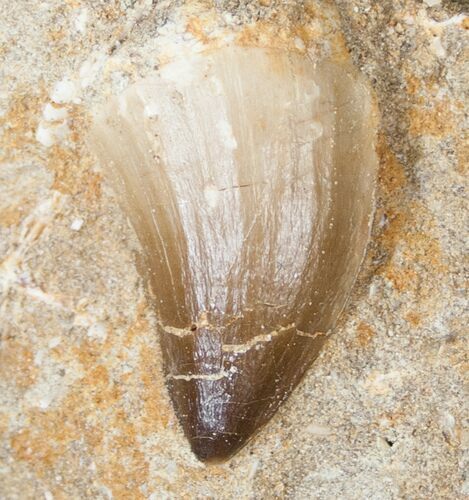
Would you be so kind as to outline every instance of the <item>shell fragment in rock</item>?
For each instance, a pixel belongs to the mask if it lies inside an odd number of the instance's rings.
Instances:
[[[377,159],[374,151],[375,127],[372,99],[363,80],[349,63],[313,62],[305,56],[285,51],[231,46],[173,61],[162,67],[153,77],[142,80],[108,103],[97,117],[91,135],[92,145],[140,239],[154,296],[168,388],[180,422],[195,454],[205,462],[223,461],[234,454],[264,425],[296,386],[319,351],[344,306],[363,258],[370,230]]]

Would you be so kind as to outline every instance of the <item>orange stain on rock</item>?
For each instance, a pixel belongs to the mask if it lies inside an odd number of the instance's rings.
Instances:
[[[49,150],[47,161],[47,166],[54,174],[54,181],[51,188],[65,194],[76,195],[82,193],[89,197],[90,201],[100,194],[100,178],[90,171],[91,161],[86,155],[81,155],[79,150],[69,148],[58,145],[53,145]]]
[[[129,348],[133,343],[137,335],[142,335],[149,330],[149,325],[148,321],[145,316],[147,304],[144,300],[137,305],[136,319],[128,329],[125,335],[124,340],[124,345]]]
[[[415,105],[423,105],[431,100],[434,100],[440,86],[436,77],[431,75],[427,79],[423,80],[417,77],[413,74],[412,69],[406,71],[407,94],[410,96],[411,102]]]
[[[34,364],[34,356],[29,347],[13,339],[5,339],[2,343],[0,349],[0,378],[4,380],[10,380],[20,389],[25,390],[35,383],[37,375],[37,369]]]
[[[106,350],[99,344],[88,339],[81,342],[78,346],[72,348],[72,356],[76,359],[82,364],[85,371],[89,371],[95,367],[100,362],[100,358],[106,353]],[[63,352],[61,351],[59,345],[59,349],[56,351],[58,356],[61,358],[63,357]]]
[[[467,173],[469,161],[469,135],[467,132],[463,132],[462,137],[458,145],[457,150],[457,171],[462,175],[466,175]]]
[[[77,357],[83,366],[85,374],[73,387],[61,403],[59,408],[44,412],[30,409],[26,414],[28,421],[26,427],[12,436],[10,442],[16,458],[28,462],[39,477],[61,470],[65,463],[75,461],[76,454],[73,443],[88,448],[87,454],[93,457],[96,478],[112,492],[114,498],[121,499],[130,498],[144,498],[139,489],[148,479],[148,465],[144,453],[139,450],[139,441],[141,414],[132,417],[127,412],[123,395],[126,390],[140,390],[138,382],[127,386],[128,374],[123,377],[112,371],[118,363],[119,356],[109,356],[107,348],[89,341],[85,341],[71,353]],[[135,379],[140,379],[139,373],[134,375]],[[79,466],[74,466],[73,470],[80,470]],[[154,386],[154,381],[150,380],[149,385]],[[151,368],[144,366],[144,371]],[[150,350],[142,347],[145,352]]]
[[[386,427],[390,427],[392,428],[401,423],[404,419],[408,418],[407,412],[400,410],[395,409],[397,410],[393,411],[389,411],[382,414],[378,416],[378,421],[384,423]]]
[[[440,243],[436,239],[426,232],[412,232],[412,229],[407,226],[407,230],[403,232],[399,239],[402,257],[404,261],[402,265],[396,265],[388,264],[383,271],[384,275],[392,282],[394,287],[400,292],[411,291],[417,294],[422,298],[432,293],[431,289],[426,286],[422,286],[423,273],[425,276],[432,275],[437,279],[437,276],[447,272],[447,265],[443,262],[444,258],[442,254]]]
[[[112,436],[109,440],[106,448],[112,452],[101,454],[98,460],[98,468],[100,480],[112,491],[114,497],[118,499],[125,499],[129,498],[129,494],[136,499],[144,498],[144,495],[138,490],[148,479],[149,469],[149,465],[145,458],[144,454],[138,449],[139,445],[137,441],[137,431],[135,425],[129,421],[127,414],[121,409],[117,409],[114,414],[114,419],[111,426],[113,430]]]
[[[416,291],[419,285],[419,281],[417,272],[413,269],[409,267],[404,267],[390,266],[385,270],[384,274],[388,280],[392,282],[394,288],[399,292],[403,292],[409,290]]]
[[[130,498],[137,500],[146,498],[144,494],[138,489],[146,482],[148,475],[148,463],[145,461],[141,452],[134,451],[126,455],[118,448],[119,451],[110,456],[110,460],[98,467],[101,482],[107,486],[111,491],[114,498],[118,500],[127,500]]]
[[[121,392],[116,381],[110,378],[108,370],[105,366],[99,364],[88,371],[84,378],[82,380],[82,384],[87,392],[93,407],[100,410],[105,410],[110,408],[120,400]]]
[[[197,17],[192,17],[187,24],[186,29],[190,33],[198,40],[206,45],[210,42],[210,38],[206,35],[201,19]]]
[[[85,438],[88,446],[95,452],[99,451],[101,449],[104,439],[104,430],[100,427],[96,425],[92,425],[88,424],[86,427],[86,431]]]
[[[44,102],[44,91],[39,95],[35,95],[26,90],[19,92],[11,98],[11,103],[9,108],[3,116],[0,116],[0,143],[3,153],[0,157],[0,161],[4,162],[16,160],[24,155],[26,147],[36,142],[35,135],[39,121],[38,117]]]
[[[109,375],[107,369],[103,365],[99,365],[91,370],[83,380],[83,383],[95,386],[99,386],[103,387],[109,384]]]
[[[350,58],[349,50],[348,50],[346,41],[342,33],[337,32],[334,37],[332,45],[333,51],[331,55],[333,60],[338,63],[347,62]]]
[[[10,418],[7,414],[1,413],[0,414],[0,439],[6,436],[8,430],[10,419]]]
[[[8,207],[2,209],[0,213],[0,225],[4,227],[9,227],[18,225],[26,214],[25,215],[26,210],[22,202],[21,205],[12,205]],[[27,200],[24,201],[28,204]]]
[[[67,148],[58,145],[54,145],[50,149],[48,157],[48,167],[54,174],[54,180],[52,188],[65,194],[75,194],[79,191],[77,175],[76,173],[79,167],[80,159],[74,152]]]
[[[70,128],[70,139],[77,147],[81,147],[83,142],[83,138],[85,134],[89,127],[90,122],[90,118],[88,114],[84,110],[83,106],[77,105],[69,105],[68,108],[69,111],[68,116],[68,121]]]
[[[408,214],[394,207],[389,207],[386,212],[387,224],[386,226],[380,234],[378,238],[380,244],[386,252],[392,252],[396,245],[401,239],[408,222],[409,218]]]
[[[86,178],[85,193],[85,197],[88,202],[92,202],[97,201],[101,197],[102,187],[101,188],[103,178],[101,174],[93,172],[89,172]]]
[[[17,459],[29,462],[34,468],[40,477],[42,476],[62,458],[67,451],[67,447],[71,441],[79,439],[80,435],[79,430],[76,426],[73,412],[70,412],[68,408],[49,412],[42,412],[39,410],[30,410],[28,413],[29,425],[12,436],[10,442],[14,453]]]
[[[295,52],[304,53],[306,48],[310,46],[318,37],[318,32],[310,25],[303,23],[293,24],[287,18],[283,23],[276,19],[275,22],[261,21],[251,25],[245,25],[237,35],[236,40],[236,44],[240,46],[251,47],[261,47],[269,49],[280,49],[289,50]],[[300,39],[303,45],[297,43]],[[284,26],[280,29],[279,30],[279,26]]]
[[[408,312],[405,316],[406,321],[410,323],[412,327],[418,327],[421,323],[421,316],[419,313],[411,311],[412,312]]]
[[[425,108],[421,106],[415,106],[410,109],[409,114],[409,134],[414,137],[422,135],[429,135],[438,138],[444,138],[454,133],[455,127],[455,121],[454,116],[450,109],[450,102],[447,100],[437,102],[430,108]]]
[[[37,464],[35,468],[37,472],[42,471],[44,467],[51,467],[63,451],[58,449],[46,438],[37,433],[32,432],[30,429],[25,429],[15,434],[11,439],[10,444],[14,455],[16,459]]]
[[[105,22],[114,22],[121,18],[123,18],[124,14],[122,10],[121,4],[119,0],[106,0],[108,1],[99,4],[96,8],[96,14],[98,18]]]
[[[101,188],[102,176],[92,170],[94,162],[83,141],[88,124],[88,117],[81,107],[77,106],[71,106],[69,113],[69,117],[67,121],[70,129],[70,137],[71,145],[53,145],[48,149],[47,166],[54,174],[54,180],[52,188],[65,194],[77,195],[82,194],[88,202],[93,202],[98,200],[101,195]]]
[[[409,74],[406,79],[407,87],[407,93],[412,96],[416,96],[419,92],[421,89],[421,80],[414,75],[413,74]]]
[[[47,33],[46,37],[48,41],[52,43],[56,43],[64,39],[66,35],[66,31],[63,29],[51,29],[47,31]]]
[[[439,241],[427,233],[419,231],[420,232],[408,232],[405,238],[406,246],[403,251],[403,256],[408,260],[414,260],[425,267],[430,271],[434,273],[445,273],[448,269],[447,265],[443,263],[443,255]]]
[[[379,182],[387,194],[391,195],[395,195],[396,190],[404,188],[406,184],[406,175],[403,167],[393,152],[388,146],[384,137],[380,136],[377,147],[377,152],[380,159]]]
[[[267,39],[269,39],[272,35],[272,31],[273,27],[270,23],[266,22],[259,22],[252,25],[248,25],[244,27],[238,35],[236,39],[236,43],[241,46],[256,47],[265,45]],[[281,40],[279,32],[279,37],[276,44],[272,47],[278,48],[278,42]]]
[[[69,138],[72,145],[53,145],[44,152],[38,150],[39,144],[36,139],[36,132],[40,119],[43,106],[48,100],[45,89],[41,87],[40,92],[34,95],[30,89],[19,90],[16,95],[12,97],[10,107],[4,115],[0,117],[0,145],[3,153],[0,157],[1,162],[15,161],[29,152],[34,156],[46,156],[47,167],[54,173],[55,178],[51,188],[66,194],[83,194],[88,201],[96,201],[101,195],[101,176],[92,171],[93,160],[83,142],[88,122],[88,117],[81,106],[68,106],[69,114],[67,121],[70,131]],[[11,225],[16,223],[21,214],[13,211],[4,216],[4,225]]]
[[[371,327],[371,326],[364,322],[360,322],[357,328],[357,333],[356,337],[358,344],[362,347],[367,347],[371,341],[375,334],[375,331]]]
[[[168,396],[167,398],[162,371],[158,369],[155,363],[155,359],[157,359],[156,352],[143,345],[140,351],[140,379],[143,385],[142,393],[143,411],[141,417],[141,433],[145,435],[157,431],[158,428],[164,428],[168,426],[172,413]]]
[[[416,137],[423,135],[427,135],[439,138],[443,138],[452,135],[458,127],[457,123],[458,119],[456,111],[463,104],[447,99],[441,99],[437,97],[440,86],[439,82],[436,76],[431,76],[426,80],[419,79],[409,71],[406,79],[407,83],[407,92],[413,105],[411,107],[408,114],[409,124],[409,136]],[[453,112],[451,108],[454,104],[455,112]]]
[[[385,202],[385,212],[381,209],[381,218],[385,216],[385,223],[383,228],[377,236],[377,240],[380,248],[386,255],[392,256],[398,246],[403,262],[398,265],[394,263],[388,258],[377,271],[383,274],[399,292],[410,291],[417,293],[422,281],[422,268],[428,273],[435,275],[446,272],[447,267],[442,263],[443,259],[440,244],[432,235],[432,217],[423,205],[416,203],[410,204],[405,197],[405,192],[408,182],[404,169],[393,152],[388,147],[382,135],[378,142],[377,151],[380,159],[379,183],[381,190],[381,195]],[[417,220],[428,221],[424,228],[420,223],[417,230]],[[419,85],[416,81],[411,85]]]
[[[377,153],[380,160],[380,166],[378,174],[378,180],[381,191],[381,195],[385,201],[386,212],[382,214],[380,218],[385,215],[386,219],[386,224],[381,232],[378,236],[378,240],[381,247],[386,253],[391,253],[402,236],[408,220],[408,216],[403,209],[402,196],[403,198],[403,190],[407,184],[407,180],[403,166],[398,160],[394,153],[389,147],[384,136],[380,135],[378,139],[377,149]]]

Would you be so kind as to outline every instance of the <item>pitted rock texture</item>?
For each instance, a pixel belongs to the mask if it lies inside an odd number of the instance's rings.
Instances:
[[[467,205],[463,195],[467,163],[467,20],[463,2],[402,0],[313,2],[214,2],[183,2],[54,0],[34,3],[20,0],[0,4],[0,294],[0,497],[5,498],[174,498],[429,499],[465,498],[469,491],[463,472],[467,469],[467,427],[463,385],[466,363],[464,254]],[[157,334],[157,319],[150,310],[134,259],[139,245],[95,159],[85,144],[90,109],[108,95],[118,93],[164,60],[159,34],[174,33],[174,39],[189,32],[198,43],[208,43],[235,26],[240,40],[252,45],[293,44],[300,50],[329,51],[337,58],[347,50],[375,89],[380,108],[379,195],[370,249],[347,310],[311,371],[262,434],[226,465],[205,467],[193,457],[173,414],[164,385]]]

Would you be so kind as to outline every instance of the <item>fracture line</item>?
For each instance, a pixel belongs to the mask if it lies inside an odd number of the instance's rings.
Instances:
[[[292,324],[282,327],[267,334],[261,334],[254,337],[247,342],[243,344],[224,344],[221,349],[225,352],[237,353],[237,354],[246,352],[258,344],[263,343],[270,342],[272,339],[285,331],[290,330],[296,326],[293,322]]]
[[[214,381],[222,379],[229,376],[230,372],[226,371],[222,371],[217,373],[211,374],[201,374],[181,375],[177,375],[171,374],[167,375],[167,378],[171,378],[177,380],[183,380],[187,381],[196,380],[210,380]]]
[[[307,337],[314,339],[318,337],[324,336],[328,336],[330,334],[327,332],[318,332],[312,333],[304,332],[300,330],[298,330],[296,331],[297,335]]]

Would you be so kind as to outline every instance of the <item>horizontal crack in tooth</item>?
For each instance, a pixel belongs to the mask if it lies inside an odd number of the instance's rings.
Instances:
[[[240,319],[242,319],[242,316],[236,316],[229,321],[226,325],[222,326],[214,326],[210,324],[206,318],[202,316],[199,320],[189,327],[181,328],[171,326],[163,324],[161,321],[158,321],[158,326],[166,333],[174,335],[180,337],[185,337],[191,335],[195,333],[200,329],[215,331],[222,331]]]
[[[267,334],[261,334],[254,337],[245,343],[241,344],[224,344],[222,347],[223,352],[227,352],[239,354],[244,353],[248,351],[259,343],[263,343],[270,342],[272,339],[285,331],[290,330],[296,326],[293,322],[292,324],[282,327]]]
[[[184,380],[188,381],[193,380],[212,380],[216,381],[229,376],[230,372],[226,371],[222,371],[217,373],[211,374],[199,374],[183,375],[179,375],[171,374],[167,375],[167,378],[171,378],[177,380]]]
[[[170,334],[175,335],[179,337],[184,337],[190,335],[191,335],[195,332],[190,329],[191,328],[180,328],[164,325],[163,323],[159,322],[158,323],[158,324],[163,331]]]
[[[329,334],[329,332],[318,332],[312,333],[304,332],[300,330],[297,329],[296,331],[297,335],[314,339],[318,337],[324,336],[328,336]]]
[[[241,344],[224,344],[222,347],[223,352],[239,353],[245,353],[257,344],[270,342],[275,337],[284,331],[292,329],[295,325],[293,322],[292,324],[282,327],[267,334],[261,334],[254,337],[245,343]],[[160,322],[158,324],[166,334],[168,333],[182,338],[194,334],[198,329],[184,328],[179,328],[165,325]],[[297,335],[314,339],[323,336],[328,336],[330,332],[321,332],[309,333],[297,329],[296,332]],[[198,328],[202,326],[207,329],[215,329],[206,323],[202,325],[196,325]],[[224,326],[218,329],[223,330]]]

